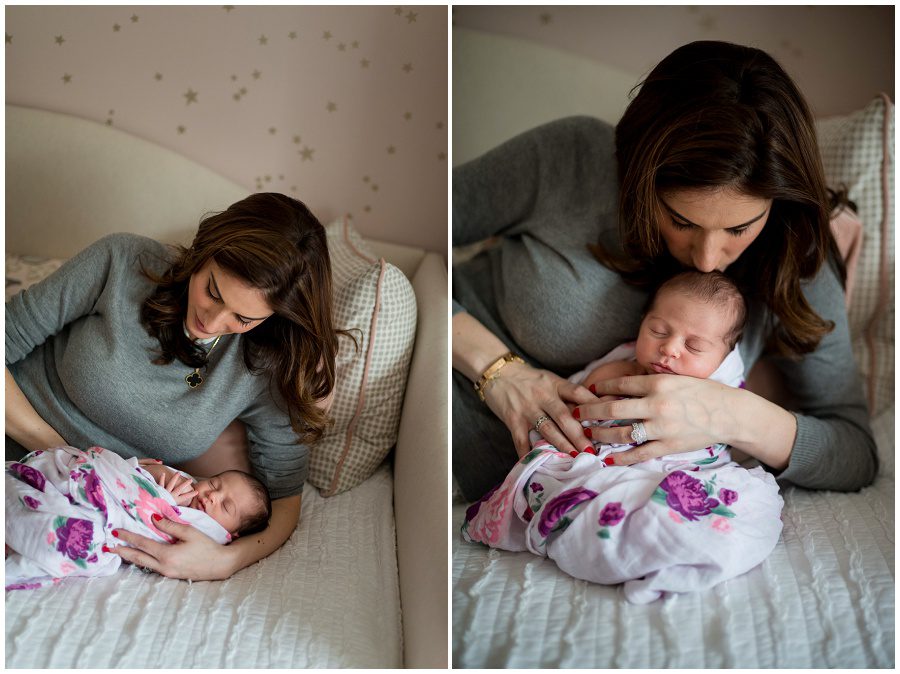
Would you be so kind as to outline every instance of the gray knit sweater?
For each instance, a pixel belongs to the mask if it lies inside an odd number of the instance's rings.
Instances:
[[[601,239],[608,248],[620,249],[617,225],[617,183],[613,128],[597,119],[574,117],[547,124],[513,139],[453,171],[453,245],[468,244],[497,234],[501,244],[453,270],[454,312],[466,310],[532,363],[565,376],[636,335],[645,293],[625,284],[618,275],[599,264],[584,246]],[[822,340],[817,350],[798,361],[779,360],[777,364],[794,398],[798,430],[788,467],[777,477],[807,488],[856,490],[873,482],[878,463],[860,380],[851,350],[842,288],[833,270],[826,265],[812,281],[803,285],[806,297],[818,315],[835,323],[835,329]],[[760,304],[750,304],[750,317],[740,348],[748,369],[760,357],[767,335],[768,310]],[[456,416],[468,407],[454,403],[454,427],[468,422]],[[465,389],[454,389],[454,395],[462,395]]]
[[[6,305],[6,365],[35,410],[71,445],[82,448],[98,444],[125,457],[151,457],[175,464],[200,456],[235,417],[247,425],[251,466],[275,499],[300,493],[308,471],[308,448],[297,443],[288,418],[270,394],[267,376],[253,376],[244,365],[239,335],[225,335],[212,352],[200,388],[190,389],[183,378],[193,370],[177,360],[163,367],[151,363],[160,344],[139,324],[141,302],[152,292],[155,285],[140,273],[140,261],[156,273],[168,268],[170,249],[152,239],[130,234],[114,234],[101,239],[67,262],[50,277],[13,297]]]

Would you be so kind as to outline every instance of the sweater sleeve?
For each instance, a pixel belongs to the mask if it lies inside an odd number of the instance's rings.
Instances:
[[[604,185],[616,185],[615,165],[612,161],[613,127],[599,120],[588,117],[570,117],[546,124],[519,135],[481,156],[454,169],[452,177],[452,238],[454,246],[470,244],[495,235],[508,235],[525,231],[530,227],[542,225],[542,218],[533,216],[543,211],[550,213],[577,212],[578,204],[593,199],[592,189],[585,189],[585,180],[594,181],[598,190]]]
[[[875,443],[868,419],[868,409],[852,350],[842,288],[834,270],[826,264],[815,279],[805,285],[804,292],[808,301],[820,317],[834,322],[835,328],[823,338],[815,351],[798,360],[779,359],[775,361],[793,398],[797,423],[797,433],[788,466],[777,478],[806,488],[855,491],[871,484],[876,476],[878,463]]]
[[[5,319],[6,365],[20,361],[49,338],[59,333],[63,327],[78,318],[95,312],[97,303],[105,289],[115,260],[120,260],[130,247],[131,240],[135,236],[124,234],[113,234],[104,237],[86,248],[68,261],[48,277],[17,294],[6,303]]]

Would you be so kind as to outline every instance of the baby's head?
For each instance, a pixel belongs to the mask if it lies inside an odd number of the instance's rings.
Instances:
[[[732,280],[719,271],[708,272],[687,271],[670,278],[658,288],[643,318],[636,345],[637,362],[650,372],[686,375],[706,379],[715,371],[739,340],[747,317],[746,305],[743,296]]]
[[[229,470],[207,479],[199,480],[194,486],[197,494],[190,503],[190,507],[204,511],[225,528],[233,537],[255,533],[262,530],[267,526],[271,513],[271,501],[266,488],[256,477],[242,471]]]

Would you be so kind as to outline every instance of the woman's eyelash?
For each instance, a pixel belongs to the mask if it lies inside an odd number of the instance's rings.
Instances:
[[[735,228],[726,230],[733,236],[738,237],[744,234],[750,226],[745,226],[741,228]]]
[[[693,228],[693,225],[672,219],[672,226],[678,230],[689,230]],[[749,228],[749,226],[743,226],[745,227],[727,229],[726,231],[732,236],[738,237],[743,235]]]
[[[693,225],[686,223],[680,222],[672,218],[672,224],[675,229],[682,230],[687,230],[692,229]]]
[[[209,285],[205,287],[207,295],[212,299],[217,302],[222,302],[221,298],[214,295],[211,290]],[[250,325],[252,321],[247,321],[242,318],[238,316],[238,320],[241,325],[245,327]]]

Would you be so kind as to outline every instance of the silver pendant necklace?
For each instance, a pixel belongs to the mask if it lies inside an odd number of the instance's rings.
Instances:
[[[194,371],[186,375],[184,379],[187,384],[191,389],[195,389],[202,385],[204,380],[200,373],[200,368],[196,368]],[[217,345],[222,335],[218,335],[207,353],[207,357]]]

